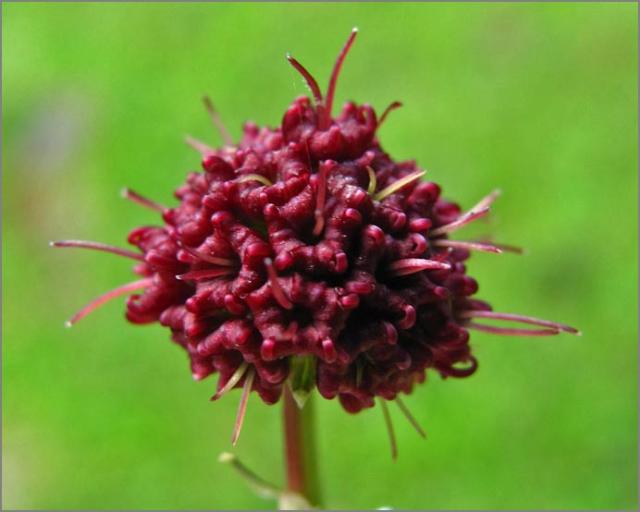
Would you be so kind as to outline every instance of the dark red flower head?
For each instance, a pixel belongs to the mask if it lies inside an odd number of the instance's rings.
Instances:
[[[428,368],[445,377],[467,377],[478,368],[469,343],[469,329],[474,328],[500,334],[551,335],[574,328],[521,316],[494,313],[488,304],[473,298],[479,284],[466,273],[465,263],[472,249],[497,253],[509,247],[451,240],[449,234],[487,213],[497,193],[490,194],[467,212],[441,197],[439,185],[421,179],[425,173],[413,161],[395,162],[381,147],[376,132],[389,112],[401,104],[393,103],[379,118],[372,106],[347,102],[336,117],[332,117],[332,102],[340,66],[357,33],[353,32],[337,60],[325,98],[309,72],[292,57],[287,58],[306,80],[314,98],[298,97],[287,110],[279,127],[273,129],[246,123],[241,141],[216,150],[190,138],[190,143],[202,153],[203,172],[192,172],[175,194],[180,204],[168,209],[127,190],[126,197],[162,212],[163,225],[137,228],[127,238],[137,253],[84,242],[61,242],[57,245],[86,246],[119,253],[140,260],[135,269],[141,280],[112,291],[77,314],[74,322],[107,298],[141,289],[127,300],[127,319],[136,324],[159,322],[171,330],[173,339],[189,353],[193,377],[200,380],[216,372],[219,376],[216,398],[235,386],[256,391],[267,404],[277,402],[293,367],[308,370],[323,398],[337,398],[346,410],[353,413],[374,405],[376,396],[390,401],[424,380]],[[491,327],[473,321],[483,317],[535,324],[535,329]],[[220,123],[210,103],[206,103],[215,121]]]

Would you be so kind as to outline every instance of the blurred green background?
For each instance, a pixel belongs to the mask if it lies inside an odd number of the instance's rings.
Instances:
[[[255,497],[231,469],[216,462],[219,453],[228,449],[239,391],[214,404],[208,401],[216,381],[192,382],[185,355],[159,326],[135,327],[124,322],[122,300],[110,303],[69,331],[62,322],[94,296],[132,278],[128,261],[104,254],[48,249],[48,239],[80,238],[122,245],[130,228],[158,221],[155,215],[117,197],[122,186],[129,186],[167,204],[188,170],[199,168],[199,157],[180,141],[186,132],[219,145],[199,99],[210,93],[235,137],[245,119],[276,125],[291,99],[307,90],[283,56],[290,50],[325,84],[338,50],[354,24],[361,32],[341,75],[337,98],[370,102],[380,110],[397,98],[406,105],[387,120],[379,137],[397,159],[416,158],[448,195],[467,207],[496,186],[504,190],[491,222],[478,228],[502,241],[529,247],[528,256],[474,255],[468,267],[495,308],[563,321],[582,328],[585,336],[542,339],[500,338],[473,332],[472,343],[481,367],[471,379],[443,381],[435,375],[406,401],[429,434],[424,442],[393,408],[401,458],[392,464],[380,408],[349,416],[334,401],[318,403],[320,467],[326,505],[335,508],[635,508],[637,504],[637,77],[637,6],[633,4],[137,4],[2,4],[3,19],[3,390],[3,504],[5,508],[272,508],[275,504]],[[282,483],[280,410],[252,398],[237,455],[261,475]]]

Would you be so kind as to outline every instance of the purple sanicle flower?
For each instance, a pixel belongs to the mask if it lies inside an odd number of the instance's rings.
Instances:
[[[524,316],[493,312],[487,303],[474,298],[478,283],[466,273],[465,261],[474,250],[496,253],[515,248],[479,241],[452,240],[450,236],[471,222],[486,215],[498,192],[491,193],[466,212],[441,197],[438,184],[421,180],[426,173],[412,161],[396,162],[382,149],[376,131],[399,102],[392,103],[379,118],[371,106],[347,102],[335,118],[331,113],[338,73],[356,35],[355,29],[338,56],[325,96],[312,76],[294,57],[287,57],[308,83],[313,98],[299,97],[290,105],[277,129],[245,123],[241,140],[234,145],[208,98],[204,103],[227,143],[217,150],[191,138],[187,141],[201,153],[204,172],[192,172],[174,194],[180,204],[168,208],[127,189],[124,197],[162,214],[162,225],[137,228],[127,238],[135,252],[83,240],[55,242],[56,247],[80,247],[111,252],[137,261],[134,270],[141,278],[105,294],[77,313],[68,323],[72,325],[107,300],[136,292],[127,299],[127,320],[137,324],[159,322],[171,330],[173,340],[187,350],[194,379],[219,374],[215,400],[236,386],[244,389],[233,439],[239,434],[249,392],[254,390],[267,404],[277,403],[293,367],[303,367],[323,398],[337,398],[350,414],[374,405],[376,399],[395,400],[413,424],[421,431],[399,397],[424,380],[429,368],[446,377],[468,377],[478,368],[469,343],[470,329],[496,334],[542,336],[579,332],[568,326]],[[481,319],[513,321],[534,327],[503,327],[478,323]]]

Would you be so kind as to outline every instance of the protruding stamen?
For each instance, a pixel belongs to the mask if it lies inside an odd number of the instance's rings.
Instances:
[[[66,327],[70,327],[89,314],[103,304],[111,300],[120,296],[125,295],[133,291],[146,288],[152,284],[152,278],[146,278],[141,280],[126,284],[110,291],[100,296],[92,301],[79,311],[70,319],[65,324]]]
[[[377,201],[381,201],[388,196],[398,191],[409,184],[415,181],[421,179],[425,175],[426,171],[416,171],[394,182],[377,193],[373,198]]]
[[[326,163],[321,163],[319,167],[316,198],[316,206],[314,214],[315,218],[315,224],[313,230],[314,236],[319,236],[324,226],[324,208],[326,200],[327,181],[327,177],[329,169],[329,165]]]
[[[228,463],[236,470],[249,486],[261,497],[268,499],[275,499],[279,497],[282,491],[274,485],[264,480],[242,463],[234,454],[227,452],[222,452],[217,460],[222,463]]]
[[[472,207],[470,211],[474,211],[490,207],[495,200],[501,195],[501,190],[497,189],[489,194],[483,198],[473,207]]]
[[[329,126],[331,118],[331,113],[337,81],[343,62],[353,43],[358,32],[358,29],[354,27],[348,39],[342,49],[337,59],[332,72],[328,86],[325,104],[324,119],[321,127],[319,128],[324,129]]]
[[[315,79],[311,74],[299,61],[289,54],[287,54],[286,57],[289,62],[302,76],[306,82],[314,97],[317,106],[321,106],[323,102],[322,94],[318,85]]]
[[[408,408],[401,399],[399,395],[395,397],[395,401],[402,412],[406,418],[413,427],[421,437],[426,438],[426,434]]]
[[[185,135],[185,143],[200,153],[203,157],[208,155],[214,154],[214,150],[209,146],[203,142],[188,135]]]
[[[121,191],[121,196],[124,198],[150,209],[163,213],[168,208],[152,200],[151,200],[128,188],[123,188]]]
[[[562,331],[573,334],[580,335],[580,331],[570,326],[555,322],[517,314],[505,313],[481,310],[470,310],[460,313],[460,318],[486,318],[510,321],[539,326],[546,327],[556,330]]]
[[[470,250],[475,250],[492,253],[499,254],[503,252],[500,248],[494,245],[486,243],[443,239],[439,239],[432,242],[434,246],[446,247]]]
[[[268,178],[262,175],[258,174],[248,174],[240,177],[236,180],[238,183],[242,183],[250,181],[257,181],[261,183],[266,186],[272,186],[273,184]]]
[[[231,259],[217,257],[209,255],[190,247],[183,245],[181,247],[194,256],[214,265],[229,266],[236,266],[237,262]]]
[[[227,267],[223,268],[194,270],[180,275],[176,275],[176,279],[184,281],[196,281],[219,277],[229,275],[235,273],[235,269]]]
[[[369,178],[368,190],[367,191],[369,195],[373,196],[377,187],[377,178],[374,170],[369,166],[367,166],[367,170]]]
[[[402,103],[398,101],[394,101],[385,109],[378,122],[378,128],[379,128],[387,117],[389,113],[390,113],[394,110],[403,106],[403,104]]]
[[[454,231],[479,218],[487,214],[491,205],[502,192],[497,189],[492,192],[483,198],[474,206],[466,212],[460,215],[458,219],[446,225],[438,227],[431,232],[431,236],[437,236]]]
[[[255,369],[252,367],[247,371],[242,393],[233,430],[231,442],[233,446],[235,446],[240,435],[246,411],[248,401],[254,378],[255,374]]]
[[[500,249],[504,252],[508,252],[516,254],[527,254],[528,251],[522,247],[506,244],[491,242],[487,240],[478,240],[482,243],[489,243],[494,246]]]
[[[469,322],[464,327],[494,334],[516,336],[545,336],[556,335],[560,333],[560,330],[556,329],[529,329],[505,328],[490,326]]]
[[[62,240],[60,241],[53,241],[48,243],[52,247],[62,248],[67,247],[82,248],[100,251],[118,255],[140,261],[144,261],[144,256],[138,253],[129,250],[123,249],[98,242],[75,240]]]
[[[229,146],[233,146],[233,140],[230,133],[226,128],[213,104],[211,100],[208,96],[203,96],[203,102],[207,111],[208,112],[213,123],[218,130],[222,138],[225,145]]]
[[[278,276],[270,258],[265,258],[264,262],[266,267],[273,296],[280,305],[281,306],[286,309],[289,310],[293,308],[293,304],[287,297],[278,280]]]
[[[405,276],[425,270],[448,270],[451,268],[450,264],[434,260],[415,258],[404,258],[406,259],[396,260],[388,266],[389,273],[393,276]]]
[[[394,461],[397,459],[398,452],[397,448],[397,444],[394,430],[390,414],[385,400],[380,398],[379,403],[380,403],[385,423],[389,438],[391,452],[391,456]]]
[[[247,361],[243,361],[222,388],[213,395],[210,400],[213,401],[217,400],[223,396],[228,392],[235,387],[236,384],[240,381],[247,371],[248,365]]]
[[[429,235],[437,236],[455,231],[477,219],[486,215],[490,211],[489,207],[485,207],[477,210],[470,210],[461,215],[458,219],[448,224],[439,227],[431,231]]]

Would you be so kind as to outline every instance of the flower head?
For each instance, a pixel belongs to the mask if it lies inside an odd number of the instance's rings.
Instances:
[[[338,58],[325,96],[310,73],[292,56],[287,57],[308,83],[313,98],[298,97],[286,111],[279,127],[269,128],[246,122],[241,140],[235,145],[221,126],[227,145],[217,150],[193,139],[187,141],[201,153],[203,172],[192,172],[175,193],[178,205],[167,208],[126,189],[125,197],[161,213],[163,224],[135,229],[127,238],[135,252],[92,243],[71,241],[56,243],[110,251],[137,260],[134,269],[141,279],[106,294],[73,317],[72,324],[105,300],[137,290],[127,301],[127,320],[139,324],[158,322],[171,330],[172,339],[187,351],[195,380],[219,374],[215,400],[234,387],[243,387],[242,413],[250,390],[257,392],[266,403],[277,403],[289,376],[302,368],[324,398],[336,398],[351,414],[373,405],[376,397],[391,401],[425,379],[428,368],[445,377],[468,377],[478,368],[469,343],[469,329],[515,335],[554,335],[562,331],[577,332],[568,326],[517,315],[495,313],[487,303],[473,298],[479,287],[463,264],[473,250],[498,253],[511,248],[484,242],[451,240],[452,233],[486,214],[498,194],[494,192],[464,213],[457,204],[443,199],[438,184],[421,180],[426,173],[413,161],[396,162],[382,149],[376,133],[397,101],[379,117],[371,106],[347,102],[335,117],[331,111],[338,73],[356,34],[354,30]],[[533,324],[532,328],[488,326],[477,321],[483,318]],[[216,124],[222,124],[208,99],[206,105]]]

